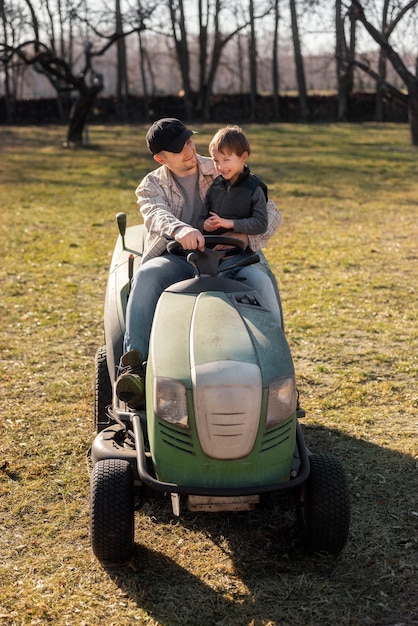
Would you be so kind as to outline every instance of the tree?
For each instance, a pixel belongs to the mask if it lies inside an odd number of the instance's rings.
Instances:
[[[289,0],[290,11],[291,15],[292,35],[294,51],[298,89],[299,95],[300,115],[301,121],[307,121],[309,117],[309,110],[307,100],[307,94],[303,58],[301,48],[297,11],[296,4],[296,0]]]
[[[186,117],[197,116],[202,116],[205,121],[210,121],[210,103],[216,76],[220,66],[223,53],[230,42],[236,37],[241,51],[243,49],[239,35],[255,22],[269,13],[271,6],[263,1],[263,6],[257,12],[254,5],[252,14],[247,15],[239,4],[232,4],[227,0],[198,0],[197,5],[197,61],[198,69],[195,74],[196,79],[192,81],[192,75],[191,52],[194,51],[193,44],[196,39],[193,35],[190,16],[186,11],[185,0],[166,0],[170,18],[171,31],[164,29],[168,41],[173,40],[177,63],[181,75]],[[236,67],[242,67],[240,58],[236,63]]]
[[[255,121],[256,113],[257,85],[257,49],[255,25],[254,0],[249,0],[249,15],[250,29],[248,46],[249,52],[250,83],[250,121]]]
[[[143,26],[147,20],[150,20],[153,13],[157,7],[157,3],[148,5],[141,0],[136,0],[130,7],[125,15],[125,19],[130,25],[132,30],[136,31],[138,39],[138,51],[139,53],[138,64],[143,96],[143,109],[144,117],[147,118],[149,109],[149,93],[148,78],[151,83],[151,92],[155,94],[156,88],[155,70],[151,58],[153,54],[149,52],[147,43],[145,40],[145,29]]]
[[[123,19],[121,11],[121,5],[120,0],[116,0],[115,5],[115,15],[116,19],[115,23],[117,36],[118,36],[116,45],[117,47],[117,99],[120,116],[124,119],[126,119],[126,109],[128,93],[127,55],[126,54],[126,42],[123,31]]]
[[[185,109],[185,115],[186,119],[190,119],[192,115],[192,96],[190,70],[190,58],[186,24],[186,14],[183,0],[168,0],[168,4],[172,29],[177,59],[179,65],[183,86]]]
[[[279,23],[280,19],[279,0],[274,0],[274,23],[273,36],[272,73],[273,104],[274,117],[277,121],[280,117],[279,92],[280,87],[279,58],[278,54],[279,42]]]
[[[387,63],[386,54],[383,48],[380,46],[378,65],[378,72],[379,78],[376,84],[376,96],[375,115],[376,121],[380,122],[383,121],[383,103],[382,98],[384,91],[384,82],[386,81],[387,73]],[[389,38],[388,27],[388,15],[390,0],[384,0],[383,4],[382,13],[381,32],[386,34]]]
[[[12,50],[13,54],[18,56],[25,64],[34,66],[35,70],[46,77],[55,88],[58,94],[76,91],[78,95],[70,114],[69,125],[67,131],[67,138],[64,143],[64,147],[75,147],[83,144],[83,131],[95,99],[103,87],[103,76],[95,73],[91,66],[92,52],[92,45],[87,43],[85,47],[85,66],[78,74],[73,73],[68,63],[63,59],[54,55],[52,51],[39,40],[34,40],[23,44]],[[90,76],[90,82],[87,77]]]
[[[248,26],[248,19],[242,22],[236,21],[236,25],[228,33],[223,25],[231,21],[224,18],[223,13],[230,8],[228,4],[223,4],[221,0],[215,0],[212,8],[209,2],[204,6],[199,0],[199,11],[203,11],[202,15],[199,14],[199,48],[200,70],[198,90],[199,95],[197,107],[203,114],[205,121],[209,121],[210,117],[210,101],[213,90],[213,86],[223,52],[228,43],[237,35]],[[236,19],[238,14],[236,10],[232,9]],[[211,37],[207,36],[211,27]]]
[[[143,101],[143,110],[145,119],[148,115],[149,106],[148,105],[149,100],[148,75],[150,76],[152,87],[152,91],[155,91],[155,76],[146,45],[144,45],[143,31],[138,31],[139,66],[142,85]]]
[[[72,59],[72,38],[56,37],[54,14],[48,0],[43,3],[49,17],[49,22],[41,24],[34,6],[31,0],[24,0],[28,10],[28,22],[33,33],[32,37],[26,36],[21,43],[11,45],[6,42],[0,43],[0,57],[6,67],[15,57],[28,66],[32,66],[37,72],[45,77],[56,91],[58,97],[63,94],[76,94],[76,98],[71,110],[65,147],[73,147],[82,145],[84,128],[97,95],[103,88],[103,76],[95,71],[93,65],[93,58],[104,55],[107,50],[121,39],[132,33],[144,28],[143,22],[128,32],[124,32],[120,28],[106,37],[103,44],[98,37],[95,39],[103,45],[94,49],[94,44],[86,37],[82,48],[83,54],[81,60],[76,67]],[[66,5],[72,17],[76,16],[80,23],[88,23],[87,19],[76,13],[76,7],[70,3]],[[61,2],[57,2],[59,9],[58,14],[59,24],[63,23],[62,16],[60,12]]]
[[[17,29],[15,24],[13,24],[13,17],[11,7],[7,7],[4,0],[0,0],[0,17],[2,25],[2,35],[5,46],[10,45],[10,41],[15,35]],[[4,83],[5,99],[7,120],[8,122],[12,121],[14,112],[14,98],[12,94],[11,74],[8,61],[6,56],[0,60],[3,62],[4,72]]]
[[[351,18],[349,21],[349,43],[347,43],[344,25],[345,23],[345,17],[343,13],[343,4],[342,0],[336,0],[335,5],[335,21],[336,43],[337,88],[338,92],[338,121],[345,121],[347,117],[347,101],[348,95],[353,91],[354,75],[354,66],[352,62],[348,62],[347,59],[351,59],[355,56],[356,34],[356,20]]]
[[[389,42],[389,37],[405,17],[413,12],[418,5],[418,0],[411,0],[401,5],[397,2],[392,3],[390,20],[385,27],[385,33],[380,30],[367,19],[362,5],[359,0],[351,0],[350,14],[363,25],[365,29],[378,45],[396,72],[402,79],[406,90],[406,94],[383,78],[367,64],[357,59],[349,59],[376,81],[381,83],[394,97],[406,103],[407,107],[412,144],[418,146],[418,56],[415,62],[415,73],[409,70],[399,54]]]

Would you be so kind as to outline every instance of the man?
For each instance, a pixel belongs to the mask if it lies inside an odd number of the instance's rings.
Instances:
[[[142,362],[147,360],[150,333],[156,305],[161,294],[170,284],[194,277],[194,270],[185,258],[168,254],[167,245],[170,240],[175,240],[186,250],[204,250],[205,244],[204,237],[197,227],[205,195],[218,173],[211,158],[198,155],[192,139],[193,131],[187,128],[180,120],[173,118],[164,118],[155,122],[148,131],[146,136],[147,146],[160,167],[146,175],[135,191],[147,233],[141,265],[133,279],[126,312],[126,329],[124,341],[125,353],[122,357],[120,371],[116,383],[116,396],[133,408],[140,408],[144,402],[144,374]],[[267,306],[280,317],[280,312],[273,286],[268,276],[254,265],[240,269],[234,278],[245,279],[246,283],[256,289]],[[260,235],[248,235],[233,232],[233,236],[241,239],[254,250],[264,246],[280,224],[281,218],[273,203],[269,202],[269,224],[266,232]]]

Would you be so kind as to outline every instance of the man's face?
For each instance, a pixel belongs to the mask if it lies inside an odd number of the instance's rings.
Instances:
[[[174,174],[180,177],[183,177],[194,173],[197,169],[196,149],[193,140],[189,139],[185,144],[181,152],[177,153],[163,151],[153,157],[155,160],[162,165],[166,165]]]

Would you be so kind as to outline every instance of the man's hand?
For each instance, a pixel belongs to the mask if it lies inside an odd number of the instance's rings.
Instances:
[[[203,236],[201,232],[197,229],[190,227],[185,227],[182,228],[175,234],[174,239],[186,250],[193,250],[198,249],[203,252],[205,248],[205,241]]]

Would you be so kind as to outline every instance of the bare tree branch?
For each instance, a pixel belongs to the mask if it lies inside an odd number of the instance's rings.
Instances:
[[[383,49],[395,70],[407,85],[411,80],[415,80],[415,76],[410,72],[400,57],[394,49],[389,43],[388,36],[382,33],[369,22],[366,17],[362,6],[359,0],[352,0],[351,11],[355,19],[361,22],[367,31],[378,45]],[[418,5],[418,0],[411,0],[407,6],[410,9]],[[403,15],[405,15],[405,11],[403,11]]]
[[[355,58],[347,59],[347,60],[360,69],[366,73],[376,81],[380,81],[385,90],[389,92],[394,97],[405,104],[408,104],[408,95],[397,88],[385,80],[382,81],[381,76],[376,72],[367,64]]]

